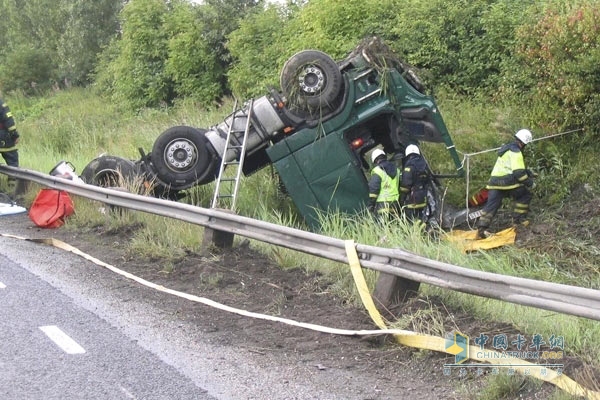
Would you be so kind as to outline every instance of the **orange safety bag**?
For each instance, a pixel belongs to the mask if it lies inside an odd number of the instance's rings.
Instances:
[[[57,228],[63,225],[65,218],[74,213],[74,205],[68,193],[64,191],[53,189],[42,189],[37,195],[32,204],[29,211],[29,217],[38,227],[47,228]]]
[[[489,191],[487,188],[482,188],[472,196],[469,199],[468,203],[469,207],[473,207],[480,206],[486,203],[488,199]]]

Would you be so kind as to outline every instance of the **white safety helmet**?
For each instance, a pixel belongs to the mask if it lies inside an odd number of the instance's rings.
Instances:
[[[408,145],[405,150],[405,156],[407,156],[411,154],[420,154],[420,151],[417,145],[411,144],[412,145]]]
[[[385,152],[383,150],[379,149],[375,149],[371,154],[371,159],[372,163],[375,163],[375,160],[381,156],[385,156]]]
[[[516,138],[524,144],[526,145],[530,143],[533,139],[531,131],[527,129],[522,129],[518,131],[517,131],[515,135]]]

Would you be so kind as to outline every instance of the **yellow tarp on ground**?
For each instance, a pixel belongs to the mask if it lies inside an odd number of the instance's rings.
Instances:
[[[515,243],[516,235],[516,229],[512,227],[493,234],[489,237],[484,239],[476,239],[477,230],[463,231],[457,229],[446,234],[446,238],[451,242],[455,243],[465,252],[491,249]]]

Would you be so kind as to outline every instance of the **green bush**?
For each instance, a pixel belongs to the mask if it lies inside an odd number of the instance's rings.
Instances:
[[[279,87],[277,70],[282,64],[282,58],[287,52],[285,43],[279,40],[272,40],[280,34],[281,26],[285,24],[286,20],[278,7],[271,5],[263,12],[250,15],[240,23],[240,27],[229,35],[228,48],[235,62],[228,72],[229,83],[234,94],[241,98],[263,95],[268,86]]]
[[[237,96],[248,97],[264,94],[268,86],[279,87],[279,74],[284,64],[292,55],[301,50],[312,49],[323,51],[336,60],[344,58],[364,37],[375,35],[386,36],[387,29],[392,23],[396,12],[401,8],[401,0],[350,0],[342,2],[335,0],[313,0],[300,7],[283,8],[273,5],[260,12],[251,15],[240,22],[240,27],[229,36],[228,47],[234,58],[234,63],[228,74],[232,87]]]
[[[165,28],[170,32],[168,43],[168,57],[166,61],[165,72],[173,82],[173,88],[177,97],[184,97],[192,99],[206,106],[212,106],[223,94],[221,79],[224,74],[218,60],[218,55],[203,36],[203,30],[204,24],[201,18],[197,17],[189,4],[179,4],[168,15]]]
[[[146,106],[156,106],[173,101],[173,86],[165,70],[165,63],[167,58],[168,40],[167,32],[164,28],[164,22],[168,9],[166,3],[162,0],[133,0],[126,4],[121,15],[122,27],[122,38],[118,41],[114,41],[111,48],[107,50],[114,58],[106,57],[102,59],[109,64],[102,63],[98,69],[99,81],[109,85],[115,98],[123,100],[134,108],[140,108]],[[103,77],[106,73],[110,77]]]
[[[396,16],[396,20],[391,24],[390,31],[395,39],[394,48],[406,57],[406,61],[420,68],[428,70],[432,77],[432,84],[436,86],[444,84],[464,93],[493,93],[500,82],[502,67],[510,62],[514,46],[515,30],[523,21],[524,10],[528,3],[517,0],[501,0],[497,1],[481,0],[472,1],[464,0],[449,2],[442,0],[423,1],[419,0],[404,1]]]
[[[111,93],[114,99],[134,108],[171,106],[176,99],[189,98],[206,108],[213,106],[227,93],[225,69],[229,67],[229,56],[226,52],[224,43],[226,34],[237,27],[237,21],[252,9],[247,3],[252,2],[231,0],[213,1],[209,4],[193,5],[185,0],[132,0],[126,4],[121,15],[122,35],[103,52],[96,70],[96,83],[98,88]],[[222,18],[215,22],[215,17]]]
[[[27,45],[22,45],[6,55],[0,67],[0,90],[4,92],[19,90],[26,94],[31,94],[42,93],[51,87],[51,78],[54,74],[54,69],[47,51]]]
[[[582,0],[569,3],[554,1],[546,5],[536,23],[523,25],[518,34],[518,51],[515,56],[516,66],[512,81],[518,82],[519,87],[515,89],[525,94],[524,99],[529,104],[533,104],[531,119],[544,120],[544,128],[553,131],[584,126],[597,136],[600,118],[600,38],[597,33],[600,28],[600,9],[596,0]]]

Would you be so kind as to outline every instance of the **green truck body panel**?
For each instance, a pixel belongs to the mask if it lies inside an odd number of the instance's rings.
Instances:
[[[318,141],[314,141],[293,153],[288,154],[273,162],[289,194],[309,225],[318,226],[318,210],[329,211],[356,212],[364,206],[363,201],[368,197],[367,181],[361,169],[360,164],[339,133],[326,136]]]
[[[302,129],[275,143],[266,150],[289,194],[309,225],[315,227],[319,225],[319,212],[339,211],[347,213],[355,213],[363,210],[368,199],[368,173],[358,155],[353,150],[344,134],[362,125],[366,126],[376,117],[383,121],[393,118],[405,124],[410,133],[408,140],[417,141],[444,142],[458,170],[461,166],[451,138],[434,101],[431,97],[419,92],[407,83],[395,69],[386,71],[384,79],[386,86],[381,84],[382,75],[367,66],[345,73],[346,85],[346,100],[343,111],[315,127]],[[410,118],[411,112],[420,115],[428,113],[427,119],[413,123]]]

